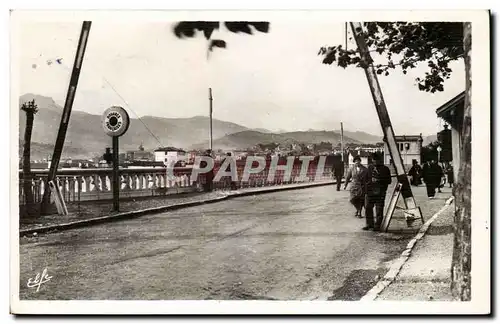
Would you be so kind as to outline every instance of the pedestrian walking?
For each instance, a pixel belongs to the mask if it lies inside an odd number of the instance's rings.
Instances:
[[[422,174],[422,168],[418,163],[416,159],[413,159],[412,162],[412,166],[408,173],[408,174],[411,178],[411,184],[414,186],[418,186],[421,184],[422,184],[421,178]]]
[[[446,172],[447,178],[448,184],[449,182],[449,186],[451,189],[454,183],[454,173],[453,166],[450,164],[447,169]]]
[[[205,175],[205,181],[203,185],[203,191],[206,192],[211,192],[213,189],[213,187],[214,171],[212,167]],[[212,158],[212,152],[211,150],[207,150],[206,152],[205,150],[204,156]],[[201,161],[200,166],[200,168],[206,168],[208,165],[206,161]]]
[[[333,175],[336,181],[336,191],[340,191],[343,175],[344,177],[344,162],[343,162],[340,154],[338,154],[334,156],[335,159],[333,163]]]
[[[232,166],[231,161],[235,160],[234,159],[234,158],[230,152],[227,152],[225,157],[224,158],[221,162],[221,165],[223,165],[226,160],[226,159],[230,161],[229,165],[227,167],[226,171],[230,172],[232,175]],[[234,181],[233,181],[232,177],[228,177],[230,178],[226,180],[225,184],[225,188],[229,187],[231,191],[232,190],[237,190],[237,183]]]
[[[383,155],[375,153],[372,156],[372,163],[368,166],[365,178],[366,190],[365,208],[366,226],[361,229],[366,230],[370,230],[379,231],[382,223],[383,217],[386,193],[388,187],[392,182],[390,169],[383,164]],[[375,220],[373,210],[375,207]]]
[[[424,165],[422,169],[422,173],[423,179],[425,183],[427,191],[427,196],[432,200],[435,196],[436,190],[440,185],[441,180],[442,176],[442,170],[436,162],[435,159],[431,161],[427,161]]]
[[[361,159],[359,156],[355,156],[353,160],[354,164],[348,171],[345,182],[344,191],[346,189],[351,179],[352,179],[352,183],[350,187],[350,202],[356,208],[355,217],[361,218],[362,209],[364,205],[366,190],[363,178],[366,177],[367,168],[361,164]]]
[[[442,167],[436,161],[436,171],[439,175],[439,183],[437,187],[438,192],[441,193],[441,188],[443,188],[446,181],[445,175]]]

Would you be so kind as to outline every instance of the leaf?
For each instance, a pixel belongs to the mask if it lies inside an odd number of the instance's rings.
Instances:
[[[173,29],[175,35],[179,38],[188,37],[194,37],[197,30],[202,31],[206,39],[209,39],[215,29],[219,29],[219,22],[213,21],[183,21],[176,24]]]
[[[238,33],[241,32],[249,34],[252,34],[252,31],[250,27],[248,22],[225,22],[225,25],[228,30],[234,33]]]
[[[249,34],[252,34],[252,29],[249,27],[252,26],[258,31],[264,33],[268,33],[270,24],[269,22],[259,21],[255,22],[249,21],[228,21],[230,22],[225,22],[225,25],[228,30],[234,33],[238,33],[241,32]]]
[[[270,23],[268,22],[252,22],[249,24],[253,25],[256,30],[263,33],[268,33],[270,28]]]
[[[222,48],[226,48],[226,42],[224,40],[216,39],[215,40],[211,40],[209,46],[208,50],[211,51],[212,51],[214,47]]]

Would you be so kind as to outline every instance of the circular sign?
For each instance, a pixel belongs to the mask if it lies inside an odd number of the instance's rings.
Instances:
[[[117,106],[112,106],[105,111],[102,118],[102,123],[105,133],[110,136],[120,136],[124,134],[128,129],[130,121],[129,116],[125,109],[121,107]]]

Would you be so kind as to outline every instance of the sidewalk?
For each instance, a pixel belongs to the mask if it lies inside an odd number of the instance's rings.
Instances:
[[[395,278],[374,300],[412,301],[452,301],[450,288],[451,280],[451,267],[454,235],[453,232],[453,221],[455,206],[452,202],[433,220],[424,236],[416,242],[408,258]]]
[[[120,212],[112,212],[112,202],[95,202],[82,204],[79,206],[71,206],[69,215],[65,216],[55,215],[50,215],[20,220],[20,235],[28,235],[38,233],[90,225],[103,222],[140,216],[146,214],[166,211],[181,208],[216,202],[226,199],[237,197],[275,192],[285,190],[293,190],[318,186],[331,185],[337,183],[333,180],[295,184],[288,184],[264,187],[245,188],[231,191],[227,190],[214,191],[207,193],[202,193],[182,194],[177,196],[155,197],[144,198],[120,201]]]

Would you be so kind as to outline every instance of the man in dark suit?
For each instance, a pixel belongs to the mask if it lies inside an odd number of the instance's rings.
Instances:
[[[362,230],[370,230],[379,231],[382,223],[386,193],[388,187],[392,182],[390,170],[388,167],[383,164],[383,156],[378,153],[372,153],[372,162],[368,167],[368,171],[366,174],[365,182],[366,186],[366,194],[365,207],[366,225]],[[375,221],[373,212],[375,206]]]
[[[211,192],[213,189],[213,187],[214,171],[212,167],[205,175],[205,181],[203,185],[203,188],[204,192]],[[212,151],[210,150],[206,150],[204,154],[204,156],[213,158],[212,157]],[[200,168],[206,168],[208,165],[206,161],[201,161],[200,166]]]
[[[335,157],[333,164],[333,175],[336,180],[336,183],[337,191],[340,191],[341,183],[342,183],[342,179],[344,175],[344,163],[340,154],[336,154]]]

